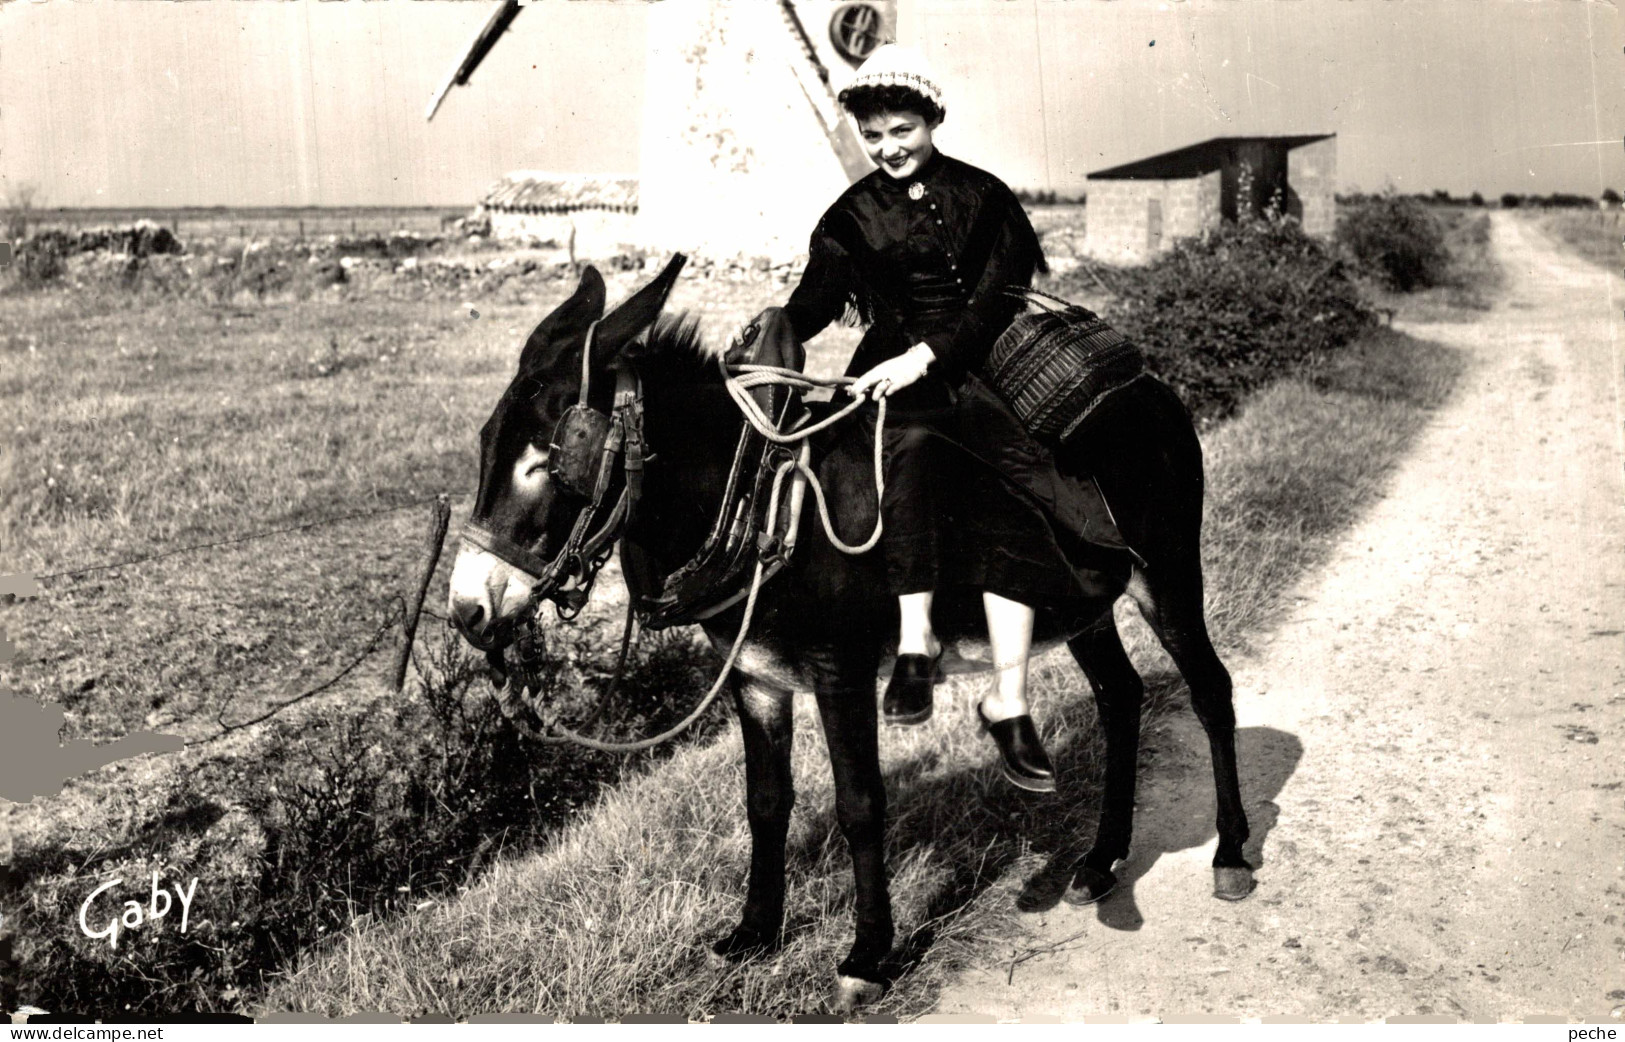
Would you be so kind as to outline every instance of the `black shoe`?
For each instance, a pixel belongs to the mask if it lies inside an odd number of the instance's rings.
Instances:
[[[887,724],[895,726],[911,726],[921,724],[929,720],[933,712],[933,689],[940,676],[937,666],[941,656],[940,652],[935,656],[916,654],[901,654],[897,656],[894,671],[883,698],[883,715]]]
[[[986,718],[979,703],[977,710],[983,728],[994,740],[1002,755],[1002,773],[1007,780],[1018,787],[1031,792],[1053,792],[1056,788],[1055,773],[1031,716],[1026,714],[992,723]]]

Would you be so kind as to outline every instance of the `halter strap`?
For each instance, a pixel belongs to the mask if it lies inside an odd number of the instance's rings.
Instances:
[[[552,563],[535,554],[532,550],[495,533],[485,526],[471,519],[462,526],[461,539],[532,575],[542,575],[549,569]]]

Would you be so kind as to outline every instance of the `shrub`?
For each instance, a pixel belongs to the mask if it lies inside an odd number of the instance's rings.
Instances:
[[[1236,224],[1226,224],[1200,238],[1183,240],[1148,266],[1120,280],[1120,299],[1107,317],[1145,350],[1152,370],[1172,385],[1197,415],[1212,418],[1229,414],[1243,395],[1277,377],[1310,365],[1343,345],[1373,321],[1341,259],[1322,242],[1306,235],[1294,219],[1267,218]]]
[[[1442,227],[1423,205],[1414,200],[1391,195],[1343,209],[1338,221],[1337,238],[1357,262],[1391,289],[1406,292],[1441,284],[1445,277],[1449,260]]]
[[[185,248],[169,229],[144,220],[129,226],[70,231],[58,229],[45,229],[20,242],[17,248],[17,281],[22,287],[32,288],[56,281],[69,272],[69,259],[87,255],[124,257],[123,261],[104,267],[115,272],[114,281],[123,288],[133,288],[143,283],[146,264],[151,258],[180,256]],[[172,267],[161,281],[174,282]]]
[[[1502,208],[1510,209],[1518,207],[1522,201],[1522,197],[1514,193],[1504,193],[1500,198],[1500,204]]]
[[[37,287],[56,281],[66,271],[66,258],[73,250],[69,236],[59,231],[49,230],[40,232],[20,242],[17,248],[15,260],[17,282],[26,287]]]
[[[1034,206],[1048,206],[1068,203],[1075,201],[1060,195],[1056,190],[1035,190],[1023,188],[1015,191],[1017,200],[1025,205]]]

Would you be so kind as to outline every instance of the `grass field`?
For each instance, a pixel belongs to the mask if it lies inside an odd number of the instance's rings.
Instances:
[[[3,808],[13,869],[0,898],[8,922],[27,924],[18,946],[33,1001],[59,1009],[224,1010],[303,946],[363,915],[384,915],[455,886],[503,848],[526,849],[618,779],[628,764],[614,758],[497,743],[483,679],[472,685],[465,652],[428,618],[420,635],[421,678],[401,697],[385,687],[389,654],[373,653],[319,696],[259,726],[217,736],[335,678],[367,648],[395,608],[421,553],[428,495],[470,490],[477,472],[476,431],[509,377],[523,336],[568,290],[564,281],[541,277],[507,285],[499,299],[356,297],[223,302],[107,288],[96,294],[58,290],[0,295],[0,386],[12,408],[0,457],[0,555],[7,569],[41,577],[42,597],[0,605],[0,625],[18,654],[0,667],[0,684],[65,711],[63,738],[103,741],[145,729],[181,735],[195,744],[176,756],[128,761],[73,781],[53,800]],[[200,875],[216,900],[185,944],[173,934],[135,960],[113,958],[77,933],[74,890],[91,876],[132,877],[150,864]],[[770,284],[692,279],[675,297],[717,337],[784,291]],[[704,680],[687,669],[704,658],[686,634],[638,666],[670,710]],[[612,651],[611,622],[591,615],[579,643],[590,653]],[[290,861],[290,848],[318,852],[339,879]],[[360,836],[324,836],[322,821],[370,821]],[[831,369],[849,330],[832,331],[818,360]],[[611,273],[611,300],[626,294],[638,276]],[[471,797],[449,774],[490,784],[490,794]],[[428,599],[431,613],[444,605],[445,567]],[[380,764],[351,757],[381,743],[390,753]],[[658,723],[664,708],[637,711]],[[447,697],[426,705],[429,687]],[[411,743],[390,736],[411,727]]]
[[[501,731],[459,645],[423,636],[422,680],[401,697],[384,690],[385,656],[373,655],[321,696],[214,743],[222,724],[250,719],[336,675],[376,634],[421,551],[424,497],[473,485],[476,431],[508,377],[522,336],[569,288],[543,277],[509,283],[495,299],[399,294],[215,302],[153,293],[44,291],[0,296],[0,387],[13,407],[0,460],[0,559],[44,578],[41,598],[0,606],[0,627],[19,650],[0,682],[66,711],[65,737],[105,740],[136,730],[163,730],[199,743],[172,757],[134,760],[73,781],[58,798],[3,811],[16,849],[5,917],[22,924],[23,1000],[76,1012],[275,1009],[473,1013],[800,1012],[816,1009],[850,934],[848,860],[831,820],[828,770],[809,704],[798,707],[798,812],[792,832],[791,945],[777,960],[707,977],[698,943],[738,914],[745,843],[738,737],[720,713],[698,740],[633,762],[519,747]],[[1437,348],[1381,331],[1319,373],[1269,388],[1208,437],[1210,617],[1225,650],[1236,651],[1270,619],[1272,602],[1379,490],[1385,472],[1453,380],[1455,361]],[[1075,669],[1054,658],[1037,665],[1037,707],[1064,775],[1063,813],[1006,789],[991,769],[991,749],[967,722],[965,705],[884,750],[893,810],[889,836],[904,971],[881,1011],[922,1013],[942,976],[1004,935],[1026,876],[1090,824],[1099,769],[1092,710]],[[212,882],[195,939],[166,935],[136,957],[114,957],[79,935],[72,912],[91,878],[156,869],[203,874]],[[786,291],[774,283],[695,278],[681,281],[672,306],[696,310],[711,341]],[[703,679],[703,660],[681,643],[654,650],[645,695],[681,698]],[[1151,721],[1180,709],[1181,686],[1139,633],[1133,651],[1152,675]],[[53,579],[50,575],[374,510],[356,519]],[[831,372],[849,355],[853,332],[834,329],[813,350],[810,369]],[[514,784],[524,812],[470,791]],[[607,653],[610,621],[597,617],[580,642]],[[327,864],[348,870],[351,845],[364,880],[322,874]],[[642,276],[611,274],[612,301]],[[444,568],[428,604],[444,603]],[[341,836],[321,829],[370,822]]]

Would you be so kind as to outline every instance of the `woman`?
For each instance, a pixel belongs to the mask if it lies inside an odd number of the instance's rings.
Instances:
[[[940,86],[920,59],[907,49],[886,44],[875,51],[838,99],[856,121],[876,170],[852,185],[828,210],[812,235],[806,272],[783,310],[758,319],[766,339],[779,336],[786,321],[797,343],[805,342],[842,314],[869,327],[847,369],[851,394],[888,398],[882,545],[889,585],[899,598],[901,627],[896,665],[882,704],[887,723],[910,726],[929,720],[941,649],[930,622],[933,592],[947,582],[981,589],[997,678],[994,690],[978,707],[983,722],[1001,750],[1006,778],[1030,791],[1054,791],[1056,778],[1028,709],[1025,688],[1034,612],[1023,600],[1071,591],[1051,568],[995,552],[967,567],[944,553],[941,515],[957,472],[982,464],[1023,491],[1042,488],[1050,467],[1004,404],[972,375],[1021,306],[1008,290],[1028,285],[1035,270],[1046,270],[1037,238],[1012,191],[994,176],[940,153],[932,137],[945,116]]]

